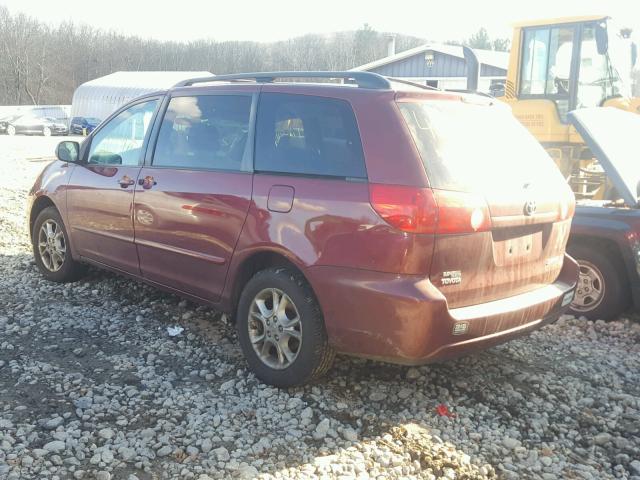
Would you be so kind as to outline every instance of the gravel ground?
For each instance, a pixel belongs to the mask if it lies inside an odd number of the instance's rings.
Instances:
[[[501,478],[640,478],[640,362],[639,349],[640,325],[625,318],[611,323],[582,321],[567,317],[522,340],[455,361],[415,369],[340,357],[328,377],[318,384],[286,391],[262,385],[247,370],[230,323],[217,312],[108,273],[93,270],[85,281],[64,286],[45,282],[36,270],[24,226],[24,203],[27,191],[58,139],[0,136],[0,478],[86,478],[107,479],[196,478],[435,478],[458,479]],[[167,326],[184,326],[184,333],[170,338]]]

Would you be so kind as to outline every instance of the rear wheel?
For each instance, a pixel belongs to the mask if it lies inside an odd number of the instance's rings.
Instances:
[[[584,245],[573,245],[568,248],[569,254],[574,257],[579,264],[579,278],[574,299],[570,307],[571,312],[577,316],[584,316],[592,320],[602,319],[610,320],[616,317],[625,310],[629,302],[629,288],[623,263],[614,255],[601,248]]]
[[[68,244],[68,235],[59,213],[55,207],[47,207],[40,212],[35,221],[32,234],[33,251],[36,263],[43,276],[49,280],[57,282],[69,282],[77,280],[85,274],[85,267],[72,258]]]
[[[9,125],[7,128],[7,134],[11,136],[14,136],[16,134],[16,130],[14,126],[13,125]]]
[[[261,381],[279,387],[289,387],[310,382],[327,372],[331,366],[335,355],[333,350],[329,345],[325,330],[323,317],[318,303],[310,287],[302,275],[290,269],[284,268],[273,268],[258,272],[246,285],[240,297],[237,312],[237,325],[239,341],[250,368]]]

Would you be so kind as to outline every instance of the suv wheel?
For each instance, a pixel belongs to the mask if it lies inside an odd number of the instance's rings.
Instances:
[[[589,319],[594,320],[600,319],[611,320],[624,311],[628,304],[629,296],[628,285],[623,264],[613,255],[585,245],[573,245],[568,248],[569,254],[574,257],[579,264],[579,277],[574,300],[569,308],[575,316],[584,316]]]
[[[38,215],[34,224],[32,235],[33,250],[36,264],[43,275],[49,280],[57,282],[68,282],[78,280],[85,272],[85,267],[72,258],[68,246],[68,235],[58,211],[53,207],[47,207]]]
[[[239,301],[237,312],[237,325],[239,341],[250,368],[261,381],[279,387],[289,387],[306,383],[314,380],[328,371],[332,364],[335,354],[328,342],[322,314],[318,303],[310,287],[302,275],[287,268],[273,268],[257,272],[244,288]]]

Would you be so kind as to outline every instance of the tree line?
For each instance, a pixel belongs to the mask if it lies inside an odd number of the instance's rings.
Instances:
[[[366,24],[358,30],[323,35],[310,34],[282,41],[272,42],[198,40],[189,42],[162,41],[123,35],[112,31],[105,31],[86,25],[67,22],[52,26],[21,13],[11,14],[6,7],[0,6],[0,105],[20,105],[69,104],[76,87],[85,82],[118,71],[146,71],[163,70],[208,71],[218,74],[249,71],[292,70],[338,70],[349,69],[386,56],[388,36],[375,30]],[[425,39],[406,35],[396,34],[396,51],[402,51],[426,43]],[[465,42],[477,47],[473,37]]]

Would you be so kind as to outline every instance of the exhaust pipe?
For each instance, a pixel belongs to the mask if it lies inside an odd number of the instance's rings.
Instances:
[[[477,56],[473,49],[467,46],[463,46],[463,54],[465,59],[467,72],[467,85],[466,89],[469,91],[474,92],[478,91],[480,72],[480,64]]]

